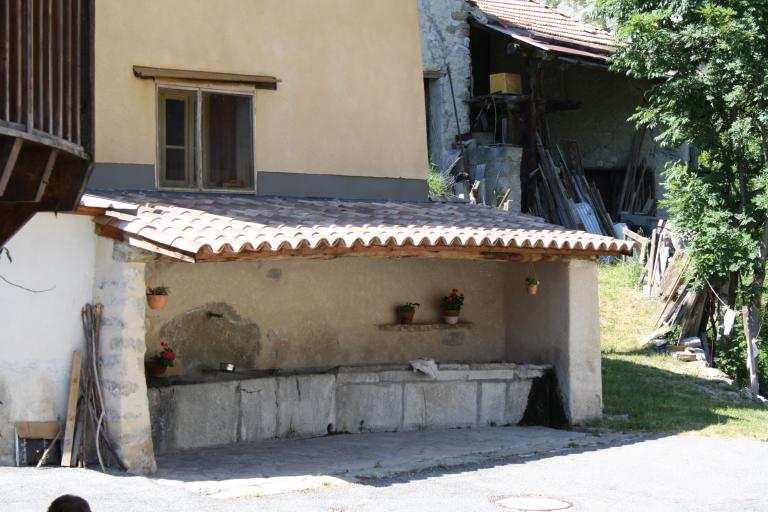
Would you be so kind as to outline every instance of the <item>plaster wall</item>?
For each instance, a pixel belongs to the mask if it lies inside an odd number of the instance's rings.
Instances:
[[[597,277],[597,262],[587,260],[573,260],[569,262],[536,266],[536,275],[542,284],[536,299],[527,301],[515,300],[514,294],[508,294],[507,313],[507,337],[506,360],[550,364],[554,366],[567,416],[571,423],[578,424],[602,415],[602,388]],[[510,282],[525,278],[517,268],[512,268]]]
[[[160,339],[167,339],[176,349],[179,363],[173,370],[180,373],[217,368],[220,361],[233,361],[242,369],[309,368],[349,364],[400,363],[420,357],[432,358],[442,361],[501,361],[504,357],[505,318],[504,303],[506,264],[501,262],[413,259],[344,258],[332,260],[287,260],[189,264],[183,263],[153,263],[148,265],[148,286],[169,285],[172,293],[164,310],[146,310],[148,354],[158,350]],[[407,302],[421,303],[415,322],[442,322],[437,303],[453,287],[461,289],[467,296],[461,319],[475,325],[466,329],[402,332],[382,330],[378,325],[395,323],[394,306]]]
[[[257,171],[425,179],[427,173],[425,118],[417,7],[413,0],[362,2],[358,0],[223,0],[216,2],[181,0],[99,0],[96,10],[96,161],[100,163],[154,164],[156,159],[156,101],[155,82],[133,77],[132,65],[275,76],[281,80],[277,91],[257,91],[255,97],[255,166]]]
[[[470,30],[468,19],[471,7],[465,0],[418,0],[419,11],[423,70],[444,73],[442,77],[428,80],[429,86],[430,138],[429,142],[430,162],[440,169],[445,169],[451,164],[459,151],[452,148],[457,133],[456,115],[453,101],[454,95],[462,134],[469,131],[469,110],[467,102],[470,96],[471,62],[469,47],[469,36]],[[452,92],[447,74],[449,65],[454,87]]]
[[[10,281],[34,290],[47,290],[40,293],[32,293],[0,281],[0,345],[2,349],[0,360],[0,465],[15,464],[14,423],[20,421],[50,421],[65,418],[73,351],[83,349],[83,335],[80,312],[82,307],[92,299],[95,241],[92,219],[84,216],[44,213],[38,213],[7,245],[13,261],[0,254],[0,275]]]

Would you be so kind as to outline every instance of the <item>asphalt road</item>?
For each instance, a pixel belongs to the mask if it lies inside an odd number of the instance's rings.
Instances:
[[[76,493],[88,498],[94,512],[189,511],[233,512],[250,511],[320,511],[324,512],[393,511],[504,511],[494,500],[505,496],[547,496],[572,503],[572,511],[768,511],[768,443],[755,441],[688,437],[664,437],[656,439],[644,439],[618,446],[599,446],[584,452],[578,448],[561,452],[519,457],[486,464],[434,469],[426,472],[293,494],[230,500],[201,496],[145,478],[103,475],[93,471],[51,469],[45,470],[0,468],[0,511],[19,512],[44,511],[53,498],[64,493]]]

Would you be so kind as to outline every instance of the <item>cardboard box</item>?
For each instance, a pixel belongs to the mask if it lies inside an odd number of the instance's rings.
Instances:
[[[512,73],[498,73],[490,75],[490,89],[491,93],[522,94],[522,79],[521,75]]]

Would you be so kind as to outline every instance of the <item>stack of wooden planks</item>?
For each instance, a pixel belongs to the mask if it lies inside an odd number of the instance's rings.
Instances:
[[[697,287],[687,276],[689,261],[682,238],[675,235],[665,220],[660,220],[650,237],[640,247],[648,247],[645,259],[645,270],[640,279],[645,295],[661,301],[663,305],[657,320],[657,329],[644,340],[643,344],[649,343],[673,330],[674,326],[679,326],[679,334],[677,340],[671,340],[677,345],[682,345],[688,340],[697,339],[690,347],[703,350],[707,360],[711,362],[711,353],[706,331],[709,314],[713,299],[709,289]]]
[[[652,216],[656,214],[658,202],[656,192],[656,182],[655,173],[648,165],[647,161],[641,157],[642,149],[647,130],[643,128],[634,134],[630,154],[621,186],[619,190],[613,213],[614,217],[618,219],[622,212]]]
[[[561,146],[556,146],[550,150],[543,145],[541,138],[537,136],[537,150],[540,166],[530,175],[532,195],[530,203],[532,214],[545,219],[551,223],[560,225],[570,229],[579,229],[596,234],[615,236],[612,219],[606,209],[599,191],[595,184],[586,179],[577,142],[567,142]]]

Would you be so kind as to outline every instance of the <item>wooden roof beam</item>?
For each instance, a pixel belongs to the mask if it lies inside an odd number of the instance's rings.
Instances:
[[[13,169],[4,194],[0,198],[0,202],[30,202],[37,203],[42,199],[59,153],[57,149],[27,144],[22,147]]]
[[[0,137],[0,197],[4,195],[14,169],[23,143],[22,139],[7,137]]]

